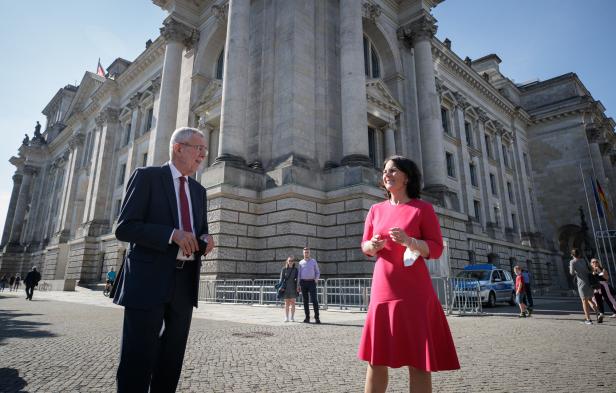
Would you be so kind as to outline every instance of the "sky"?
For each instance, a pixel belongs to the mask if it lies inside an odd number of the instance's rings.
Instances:
[[[45,126],[45,117],[40,113],[62,86],[79,83],[85,71],[96,72],[98,57],[105,68],[118,56],[132,61],[144,50],[146,41],[157,37],[166,13],[147,0],[108,0],[104,2],[90,0],[7,1],[3,6],[3,21],[0,25],[0,51],[3,55],[0,64],[0,174],[0,231],[3,227],[12,189],[12,178],[15,168],[7,161],[17,153],[25,132],[32,136],[36,120]],[[475,59],[494,52],[502,59],[500,67],[502,73],[517,83],[547,79],[569,72],[575,72],[596,99],[604,104],[608,116],[616,117],[616,24],[612,21],[616,13],[616,0],[446,0],[432,11],[439,25],[437,37],[442,40],[448,37],[452,42],[452,50],[460,56]]]

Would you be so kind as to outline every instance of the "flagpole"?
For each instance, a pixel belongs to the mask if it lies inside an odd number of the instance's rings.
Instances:
[[[608,268],[608,273],[610,276],[610,280],[612,280],[612,269],[616,270],[616,262],[614,254],[608,255],[607,249],[605,245],[605,240],[603,235],[601,239],[603,244],[605,256],[605,263]],[[585,140],[587,144],[587,148],[592,171],[592,176],[591,180],[596,181],[597,178],[594,165],[592,153],[590,148],[590,144],[588,140],[588,136],[585,134]],[[598,223],[600,229],[602,232],[601,223],[601,218],[599,215],[599,211],[597,193],[596,188],[593,183],[594,197]],[[611,258],[611,264],[613,269],[610,268],[610,256]],[[595,243],[597,243],[596,234],[595,235]],[[581,162],[580,165],[580,171],[581,169]],[[591,220],[592,223],[592,217]]]
[[[594,223],[592,217],[592,211],[590,205],[587,188],[586,186],[585,179],[582,169],[581,162],[579,164],[580,173],[583,183],[583,185],[585,193],[589,215],[589,219],[590,219],[593,236],[598,255],[600,258],[600,248],[598,243],[594,226]]]

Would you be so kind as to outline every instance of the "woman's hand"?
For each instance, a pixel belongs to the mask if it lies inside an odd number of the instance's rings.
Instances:
[[[408,236],[402,229],[397,227],[394,227],[389,230],[389,234],[392,240],[397,243],[406,247],[408,247],[412,250],[413,250],[412,246],[414,242],[413,241],[414,239]]]
[[[362,251],[366,254],[371,256],[375,256],[385,245],[385,239],[382,239],[381,235],[375,234],[371,239],[366,241],[362,243]]]

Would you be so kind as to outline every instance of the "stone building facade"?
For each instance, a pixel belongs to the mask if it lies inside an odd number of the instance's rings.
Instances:
[[[276,275],[283,260],[307,245],[313,249],[325,276],[370,276],[373,262],[359,251],[363,220],[370,206],[384,197],[378,186],[383,159],[394,153],[414,158],[424,173],[424,196],[435,204],[448,249],[443,259],[454,273],[468,263],[491,262],[508,269],[516,262],[529,266],[540,286],[566,286],[557,240],[563,227],[575,224],[575,213],[553,202],[563,192],[552,173],[552,150],[566,152],[569,134],[584,138],[601,129],[597,163],[603,165],[606,185],[613,175],[612,145],[613,125],[574,74],[523,86],[516,85],[498,71],[499,58],[492,54],[477,60],[461,59],[450,49],[450,40],[440,41],[434,36],[437,27],[431,11],[441,0],[373,1],[153,0],[154,4],[169,12],[159,35],[133,62],[118,58],[109,68],[106,78],[86,71],[78,86],[69,85],[59,90],[43,111],[48,120],[44,132],[23,144],[10,162],[16,166],[14,186],[2,240],[0,272],[26,272],[32,264],[41,267],[44,279],[98,282],[111,266],[119,267],[126,245],[114,239],[113,231],[129,174],[138,166],[163,164],[168,158],[168,143],[173,129],[187,125],[203,129],[210,146],[210,157],[195,177],[208,188],[208,218],[217,246],[204,262],[202,276],[224,278]],[[558,170],[565,170],[585,157],[567,155]],[[565,96],[570,99],[570,108],[561,106]],[[558,142],[550,142],[556,129]]]

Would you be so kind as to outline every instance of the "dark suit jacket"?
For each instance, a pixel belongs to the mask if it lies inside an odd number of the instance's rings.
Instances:
[[[168,164],[158,167],[137,168],[130,177],[115,233],[117,239],[130,243],[124,262],[124,267],[118,278],[118,288],[114,297],[114,303],[132,308],[147,309],[158,306],[170,300],[177,256],[179,247],[174,243],[168,244],[174,228],[180,228],[176,198],[171,170]],[[208,233],[206,189],[193,179],[188,179],[193,215],[194,231],[197,237]],[[202,253],[198,253],[194,262],[187,262],[184,268],[193,270],[195,283],[194,287],[193,304],[197,308],[199,275]]]

